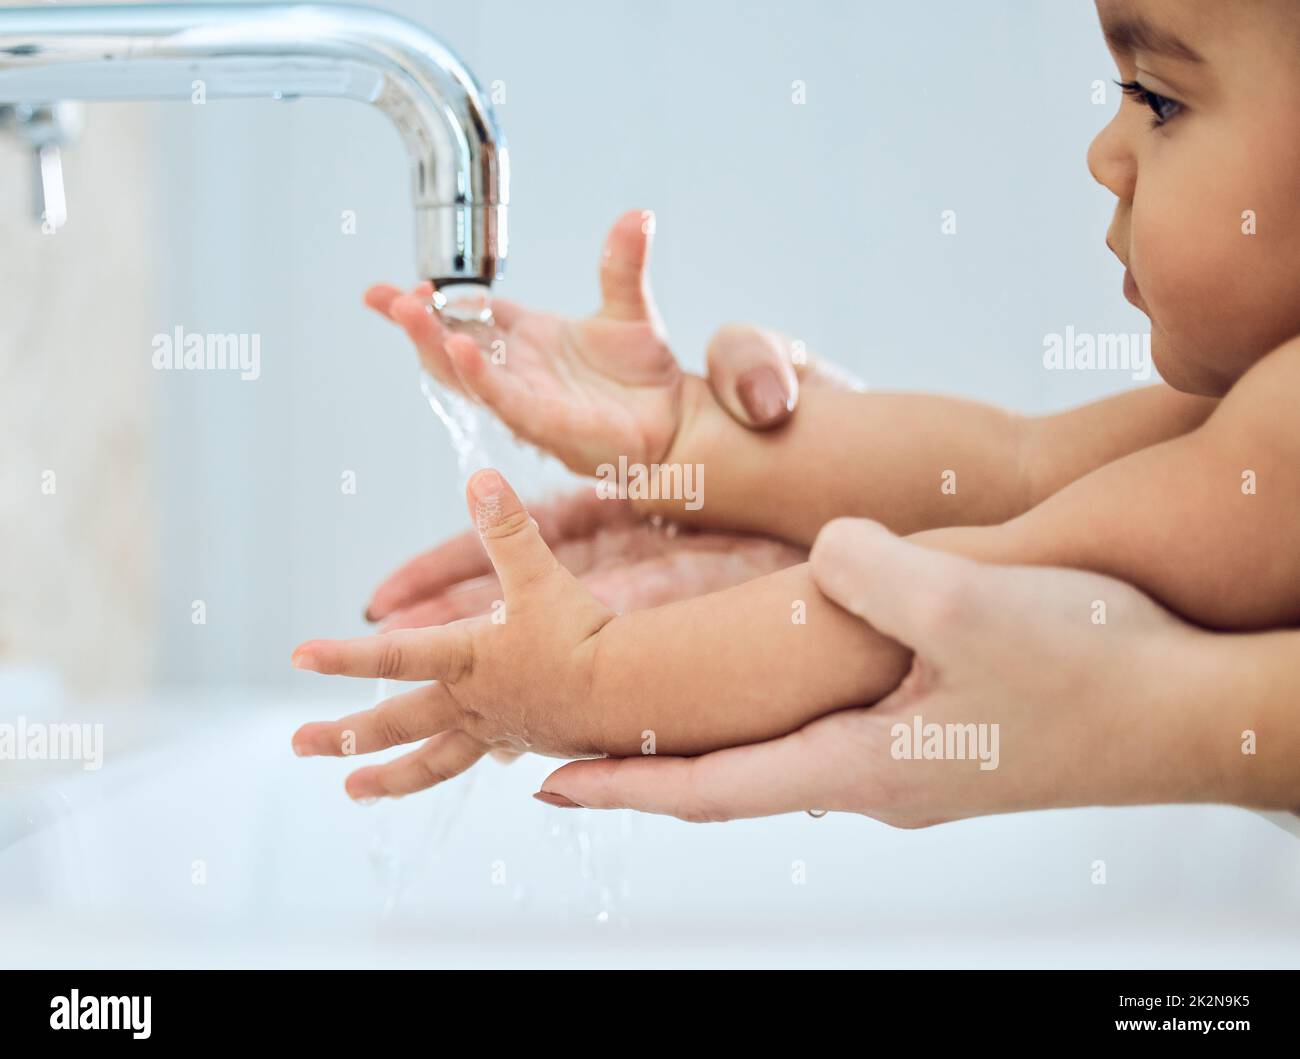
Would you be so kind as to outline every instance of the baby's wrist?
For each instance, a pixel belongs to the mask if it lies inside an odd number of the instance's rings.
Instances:
[[[679,399],[678,426],[660,460],[649,469],[650,479],[647,496],[629,495],[637,509],[647,516],[657,516],[674,521],[702,508],[704,470],[711,454],[720,451],[717,441],[722,418],[730,421],[725,410],[716,401],[706,380],[698,375],[685,374]]]

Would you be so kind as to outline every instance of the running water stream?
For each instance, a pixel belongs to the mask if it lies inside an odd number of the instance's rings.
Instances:
[[[391,916],[414,886],[425,878],[465,808],[480,771],[491,768],[486,759],[452,781],[409,798],[380,800],[369,857],[383,895],[383,915]],[[461,495],[471,475],[486,467],[498,468],[527,503],[540,499],[546,491],[574,485],[574,479],[560,463],[514,438],[501,422],[466,396],[443,385],[422,369],[419,382],[426,402],[446,430],[456,458]],[[582,818],[556,811],[547,811],[546,834],[549,848],[572,866],[576,885],[575,900],[565,902],[568,918],[605,924],[621,918],[617,913],[628,890],[623,854],[634,826],[628,814],[580,814]],[[438,314],[446,328],[473,336],[486,356],[504,340],[493,315],[486,287],[471,286],[432,294],[427,311]],[[512,898],[518,906],[526,902],[532,893],[526,882],[512,885]],[[398,691],[382,679],[376,685],[376,705]]]

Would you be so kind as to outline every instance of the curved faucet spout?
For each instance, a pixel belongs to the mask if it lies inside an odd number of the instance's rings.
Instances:
[[[155,5],[0,8],[0,104],[50,105],[65,100],[99,100],[336,97],[371,103],[387,114],[399,130],[410,158],[419,274],[440,286],[468,282],[490,284],[503,269],[507,251],[508,155],[489,101],[455,53],[426,30],[397,16],[359,6],[298,4]]]

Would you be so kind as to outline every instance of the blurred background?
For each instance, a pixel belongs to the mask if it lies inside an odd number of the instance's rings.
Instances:
[[[12,710],[18,694],[167,704],[177,726],[215,702],[247,713],[259,701],[320,696],[323,683],[288,668],[289,650],[307,636],[359,634],[370,591],[394,565],[467,526],[452,450],[419,391],[415,356],[403,334],[360,304],[371,282],[415,283],[407,160],[394,128],[376,110],[343,101],[89,105],[83,138],[64,152],[70,219],[63,233],[45,237],[28,214],[30,163],[17,143],[0,140],[0,671]],[[713,329],[736,319],[780,328],[876,387],[960,393],[1030,412],[1058,409],[1137,384],[1124,372],[1046,372],[1043,337],[1052,332],[1145,332],[1145,320],[1120,296],[1121,268],[1102,244],[1113,201],[1086,173],[1085,148],[1120,102],[1091,3],[1036,0],[890,2],[480,0],[379,4],[435,30],[495,93],[511,159],[510,256],[500,295],[568,315],[595,309],[597,260],[607,226],[627,207],[657,211],[653,283],[679,359],[697,371]],[[1036,908],[1034,922],[1064,923],[1097,897],[1086,866],[1110,847],[1128,857],[1123,936],[1158,912],[1175,917],[1157,928],[1181,944],[1179,900],[1200,920],[1263,915],[1238,931],[1255,960],[1292,960],[1300,927],[1286,903],[1300,877],[1295,841],[1243,812],[1169,809],[979,822],[912,837],[857,820],[753,822],[709,835],[665,821],[637,823],[664,908],[726,866],[765,863],[767,844],[821,827],[814,845],[838,865],[811,917],[827,937],[879,888],[911,903],[898,922],[928,922],[931,907],[997,909],[992,922],[1012,922],[1011,898]],[[239,775],[250,818],[301,799],[300,836],[335,826],[341,772],[287,796],[267,775],[292,768],[285,727],[274,754],[238,741],[225,771],[212,768],[212,800],[225,797],[218,777]],[[152,336],[176,330],[261,335],[261,376],[152,370]],[[481,794],[505,782],[494,765],[477,780],[482,815],[464,826],[476,872],[492,857],[485,833],[551,818],[525,798],[537,762],[510,771],[514,811]],[[75,862],[114,909],[131,887],[81,847],[71,862],[48,849],[14,892],[54,885]],[[184,772],[141,795],[135,827],[170,796],[193,827],[213,805],[183,791]],[[252,893],[286,856],[272,828],[242,863]],[[780,918],[792,857],[780,846],[769,914]],[[190,756],[141,775],[187,767],[198,777],[209,767]],[[733,908],[734,877],[703,920]],[[570,891],[560,882],[534,885],[564,907]],[[1191,963],[1235,951],[1189,948]],[[311,806],[329,799],[330,815],[311,822]],[[329,893],[346,909],[351,893],[339,882]],[[582,857],[576,831],[556,840]],[[41,491],[45,471],[57,472],[57,492]]]
[[[17,144],[1,144],[3,291],[4,448],[12,487],[0,634],[6,661],[53,665],[86,691],[146,682],[289,684],[288,650],[305,636],[358,632],[369,591],[395,564],[466,525],[451,450],[418,390],[414,353],[402,334],[361,307],[361,292],[374,281],[415,282],[406,154],[386,117],[348,101],[89,105],[84,140],[64,151],[71,220],[57,238],[44,237],[27,215],[29,167]],[[724,321],[752,321],[781,329],[878,387],[945,390],[1035,411],[1064,407],[1134,383],[1122,372],[1046,372],[1041,365],[1044,333],[1145,331],[1144,320],[1120,295],[1121,269],[1103,245],[1112,199],[1085,171],[1085,147],[1117,105],[1114,72],[1087,2],[871,3],[486,2],[381,4],[437,30],[497,96],[512,163],[510,256],[500,295],[566,314],[596,308],[596,265],[607,226],[627,207],[657,211],[653,282],[679,358],[699,371],[708,335]],[[261,334],[262,377],[151,370],[152,336],[186,331]],[[61,472],[55,498],[36,489],[45,468]],[[191,623],[193,600],[207,603],[207,625]],[[956,211],[956,235],[941,232],[944,210]],[[355,496],[339,488],[345,470],[356,473]],[[1096,80],[1107,83],[1105,105],[1092,103]],[[355,213],[355,234],[343,234],[343,211]]]

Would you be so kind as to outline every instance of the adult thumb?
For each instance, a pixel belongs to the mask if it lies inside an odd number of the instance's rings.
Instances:
[[[981,567],[974,561],[899,538],[879,523],[864,519],[839,518],[826,524],[817,536],[810,554],[811,569],[816,584],[827,597],[886,635],[919,652],[943,654],[955,636],[965,636],[981,619],[977,612]]]
[[[709,342],[706,357],[709,382],[715,397],[739,423],[747,427],[763,429],[779,426],[791,417],[798,399],[799,381],[791,353],[791,343],[775,332],[743,324],[728,324],[718,329]]]

